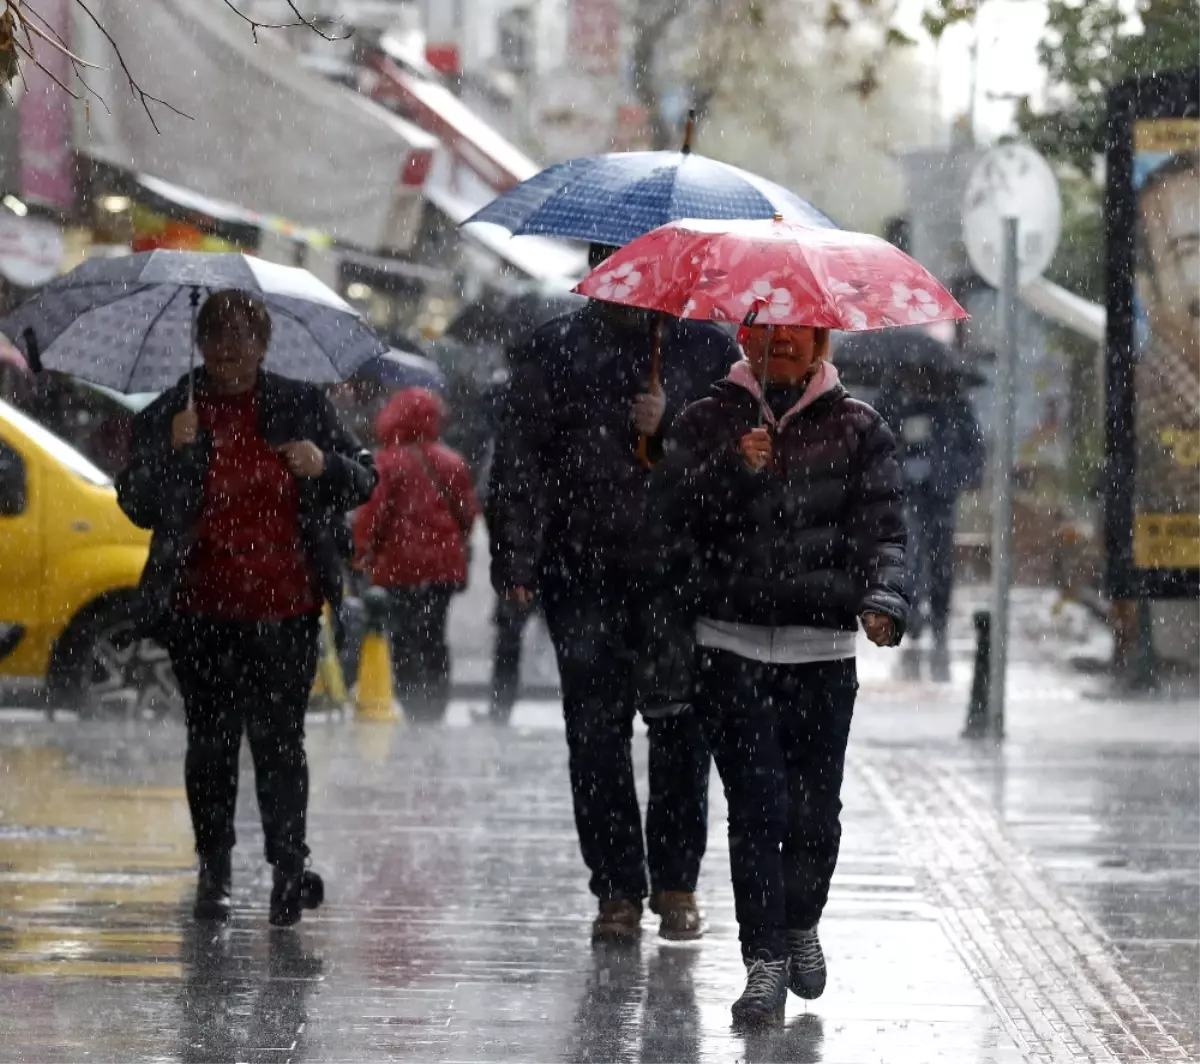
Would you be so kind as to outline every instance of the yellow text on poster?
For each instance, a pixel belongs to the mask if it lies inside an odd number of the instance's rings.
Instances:
[[[1135,128],[1135,150],[1139,152],[1159,152],[1182,153],[1200,149],[1200,122],[1193,118],[1165,118],[1137,121]]]
[[[1143,569],[1200,569],[1200,514],[1138,514],[1135,519],[1133,549],[1135,567]]]

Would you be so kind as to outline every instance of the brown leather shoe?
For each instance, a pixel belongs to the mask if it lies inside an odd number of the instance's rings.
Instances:
[[[602,940],[632,940],[641,934],[642,902],[623,898],[617,898],[600,902],[598,914],[593,923],[592,930],[593,941]]]
[[[694,893],[679,891],[657,891],[652,894],[650,901],[650,910],[660,916],[659,936],[670,941],[688,941],[700,938],[704,931],[703,923]]]

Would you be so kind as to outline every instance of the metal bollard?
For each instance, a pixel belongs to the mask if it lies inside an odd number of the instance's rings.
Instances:
[[[991,648],[991,615],[989,611],[981,610],[974,613],[973,620],[976,633],[976,647],[972,685],[966,721],[962,734],[963,738],[977,739],[986,737],[989,733],[988,709]]]

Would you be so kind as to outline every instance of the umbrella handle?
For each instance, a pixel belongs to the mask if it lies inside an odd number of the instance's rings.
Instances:
[[[190,293],[189,300],[191,308],[191,330],[189,348],[189,364],[187,409],[192,412],[195,408],[195,356],[198,339],[197,333],[198,311],[200,299],[200,290],[199,286],[193,286]]]
[[[22,333],[26,348],[26,364],[34,374],[40,374],[43,370],[40,346],[35,330],[31,327],[26,327]]]
[[[765,409],[770,357],[771,344],[775,325],[767,325],[766,330],[760,386],[761,397],[759,426],[765,425],[766,420]]]
[[[665,315],[660,312],[656,324],[648,389],[649,393],[657,396],[661,391],[661,353],[665,320]],[[638,464],[645,469],[650,469],[654,464],[649,455],[649,438],[641,434],[638,441],[637,454]]]

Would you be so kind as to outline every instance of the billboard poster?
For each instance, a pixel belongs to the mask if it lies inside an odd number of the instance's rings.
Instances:
[[[1109,95],[1108,212],[1108,440],[1107,526],[1109,581],[1113,597],[1192,597],[1200,594],[1200,75],[1195,73],[1147,78],[1121,85]]]

